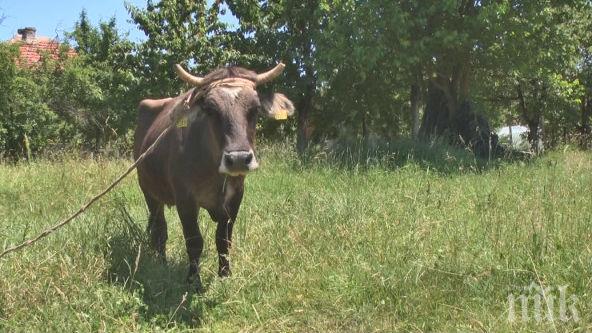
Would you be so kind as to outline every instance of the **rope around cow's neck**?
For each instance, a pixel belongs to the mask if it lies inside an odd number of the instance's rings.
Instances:
[[[175,124],[174,122],[173,124],[164,130],[157,138],[154,142],[133,164],[129,166],[127,170],[114,181],[106,188],[92,198],[77,211],[64,220],[40,233],[39,235],[20,244],[6,249],[0,254],[0,258],[1,258],[10,253],[31,245],[36,242],[64,226],[81,214],[99,199],[110,191],[134,170],[138,164],[142,162],[148,154],[150,154]]]
[[[190,109],[190,105],[188,103],[189,99],[185,99],[182,106],[176,109],[171,118],[171,123],[142,154],[136,159],[134,163],[130,165],[126,171],[117,178],[107,187],[84,204],[79,210],[72,214],[67,218],[45,230],[35,237],[21,243],[15,246],[7,248],[0,255],[0,259],[10,253],[31,245],[61,228],[69,223],[81,214],[99,199],[110,191],[134,170],[157,146],[171,129],[176,126],[178,119],[186,113]]]

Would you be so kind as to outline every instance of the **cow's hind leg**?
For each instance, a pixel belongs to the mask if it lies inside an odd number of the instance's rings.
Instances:
[[[151,245],[157,252],[162,259],[166,261],[166,242],[168,237],[167,226],[164,214],[164,204],[153,198],[149,195],[145,193],[144,195],[150,213],[147,230],[150,236]]]

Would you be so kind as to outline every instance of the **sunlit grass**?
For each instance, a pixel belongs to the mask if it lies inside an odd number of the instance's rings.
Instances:
[[[144,235],[147,213],[134,175],[68,227],[31,247],[0,260],[0,331],[132,331],[136,330],[271,331],[542,331],[588,329],[591,321],[592,233],[592,154],[574,151],[555,152],[534,161],[492,162],[476,161],[464,153],[440,148],[433,153],[440,157],[429,160],[430,147],[404,147],[387,151],[326,154],[318,152],[303,164],[290,149],[275,146],[261,148],[262,168],[247,179],[246,194],[235,230],[235,243],[232,251],[233,277],[223,280],[216,278],[217,262],[214,241],[215,225],[203,211],[199,223],[206,239],[202,272],[206,292],[198,296],[185,284],[186,258],[180,225],[174,209],[166,210],[169,223],[168,264],[155,260]],[[67,158],[60,161],[38,161],[28,164],[0,165],[0,247],[4,248],[31,237],[70,213],[124,170],[129,161]],[[545,320],[508,322],[508,294],[517,294],[532,282],[549,286],[568,285],[568,293],[577,296],[578,321]]]

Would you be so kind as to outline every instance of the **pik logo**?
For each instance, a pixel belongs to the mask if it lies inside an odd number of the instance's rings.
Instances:
[[[545,287],[533,282],[530,285],[523,288],[523,292],[517,296],[512,293],[508,295],[508,322],[515,322],[519,321],[526,322],[533,320],[536,322],[541,322],[545,321],[552,322],[559,320],[563,322],[567,322],[571,321],[576,322],[580,321],[579,313],[577,308],[578,296],[568,294],[568,286],[566,285],[555,287],[551,286]]]

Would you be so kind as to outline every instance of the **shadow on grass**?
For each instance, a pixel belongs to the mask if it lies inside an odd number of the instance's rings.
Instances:
[[[425,142],[419,142],[408,139],[401,139],[392,141],[376,140],[346,140],[332,141],[325,144],[311,147],[299,162],[301,167],[312,166],[325,166],[334,167],[345,170],[362,170],[377,167],[394,170],[409,165],[416,165],[421,168],[444,174],[457,174],[469,172],[480,172],[495,168],[504,163],[525,162],[533,160],[531,155],[515,151],[505,151],[485,158],[479,157],[469,150],[447,144],[439,141]]]
[[[207,300],[200,297],[193,297],[196,293],[195,287],[185,282],[187,267],[185,262],[164,261],[157,257],[156,253],[151,249],[146,231],[130,216],[125,207],[126,203],[124,201],[115,203],[121,216],[116,225],[118,232],[109,240],[109,250],[106,254],[110,263],[108,271],[108,279],[110,283],[118,285],[132,293],[140,295],[144,305],[142,316],[145,321],[165,328],[178,325],[193,327],[199,327],[203,315],[203,311],[216,306],[211,300]],[[206,288],[212,281],[203,280]]]

